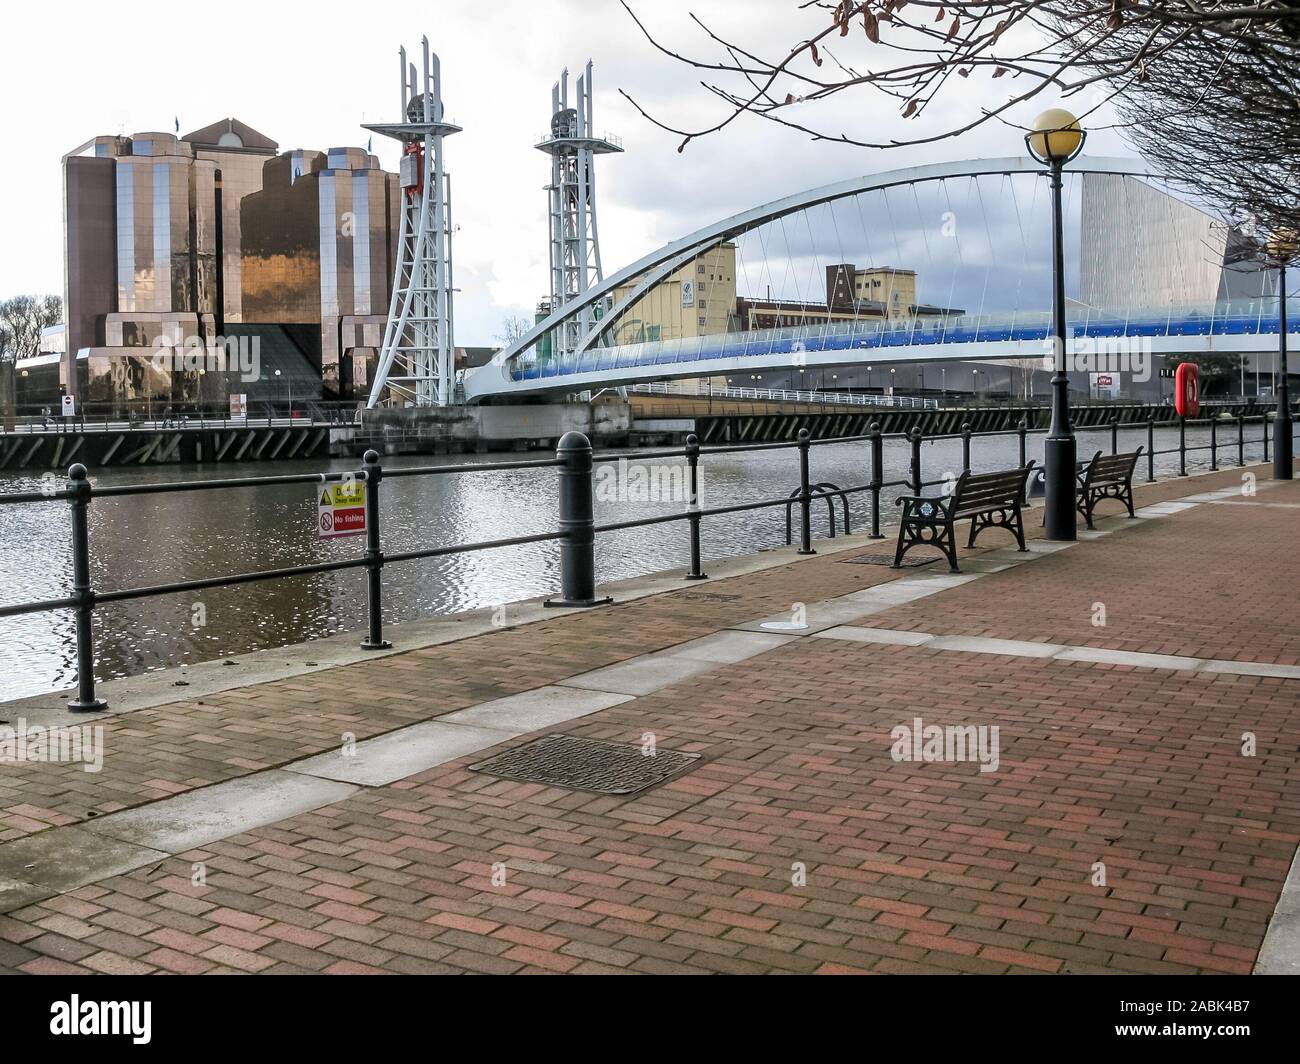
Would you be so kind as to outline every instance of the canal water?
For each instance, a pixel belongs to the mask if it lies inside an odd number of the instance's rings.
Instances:
[[[311,485],[213,490],[94,500],[91,508],[92,578],[97,590],[128,588],[358,556],[361,539],[322,540],[317,537],[317,494]],[[174,665],[223,658],[360,629],[365,624],[364,574],[352,570],[102,606],[96,613],[97,672],[101,679],[138,674]],[[556,528],[556,471],[496,469],[507,457],[437,459],[420,456],[388,459],[387,465],[478,464],[475,472],[391,479],[381,487],[384,551],[391,552],[549,532]],[[548,595],[558,590],[558,545],[549,542],[392,565],[384,570],[384,622],[392,624]],[[58,501],[0,507],[0,604],[61,597],[69,592],[71,557],[68,503]],[[0,620],[0,701],[66,687],[75,679],[72,615],[62,611]],[[796,449],[705,456],[702,462],[702,505],[711,507],[784,497],[799,485]],[[605,582],[688,565],[687,524],[674,523],[605,534],[597,543],[598,578]],[[653,497],[682,478],[633,461],[625,471],[597,472],[597,522],[620,522],[683,510],[681,499]],[[783,507],[705,519],[702,538],[705,561],[775,548],[785,544],[785,511]],[[101,485],[317,472],[319,461],[95,471],[94,481]],[[870,481],[869,445],[855,441],[812,448],[811,478],[849,488]],[[976,471],[1006,468],[1018,460],[1015,436],[975,438],[972,463]],[[931,481],[961,468],[961,441],[941,440],[923,444],[923,476]],[[888,440],[885,480],[906,478],[910,451],[905,441]],[[869,493],[854,497],[849,508],[854,532],[869,524]],[[1109,447],[1109,432],[1080,432],[1080,457]],[[0,474],[0,491],[34,490],[40,483],[31,477]],[[1121,431],[1120,448],[1127,451],[1145,443],[1145,428]],[[1222,462],[1236,461],[1235,430],[1220,432]],[[1263,458],[1258,426],[1251,424],[1247,461]],[[1177,447],[1177,431],[1157,431],[1157,449]],[[1157,474],[1177,472],[1177,455],[1158,457]],[[891,524],[897,488],[884,493],[883,520]],[[1188,469],[1208,468],[1209,451],[1192,451]],[[827,533],[825,504],[814,510],[814,534]],[[1042,435],[1029,436],[1029,456],[1041,460]],[[1188,431],[1188,445],[1208,444],[1208,430]],[[329,465],[336,470],[357,468],[353,459]]]

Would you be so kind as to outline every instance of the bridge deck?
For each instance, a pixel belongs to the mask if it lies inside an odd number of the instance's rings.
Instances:
[[[805,560],[783,552],[717,566],[706,585],[657,577],[616,591],[617,607],[559,617],[522,605],[499,630],[483,617],[394,631],[402,651],[361,662],[330,641],[268,653],[258,678],[193,668],[182,700],[172,673],[106,686],[120,712],[104,721],[106,760],[98,776],[67,764],[0,765],[0,969],[31,972],[276,971],[844,971],[1249,972],[1254,965],[1300,839],[1300,622],[1295,607],[1300,486],[1264,483],[1257,499],[1236,498],[1239,471],[1138,487],[1143,520],[1102,519],[1098,537],[1018,556],[989,534],[984,550],[962,553],[967,578],[848,562],[887,545],[841,538]],[[494,749],[556,732],[703,755],[687,774],[636,797],[611,797],[502,780],[467,770]],[[1000,764],[896,762],[891,731],[920,717],[928,724],[999,727]],[[5,718],[51,723],[70,719],[44,699],[6,706]],[[1277,944],[1296,940],[1295,915],[1278,917],[1263,966],[1297,963]],[[762,633],[759,620],[790,616],[794,602],[807,604],[808,634]],[[354,760],[334,755],[345,732],[362,741]],[[1241,756],[1246,732],[1258,742],[1254,756]]]

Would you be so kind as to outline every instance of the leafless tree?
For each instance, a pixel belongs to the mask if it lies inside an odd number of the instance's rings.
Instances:
[[[1238,33],[1222,36],[1215,47],[1187,49],[1178,62],[1152,66],[1145,81],[1117,99],[1117,106],[1132,144],[1174,182],[1216,208],[1249,236],[1300,232],[1300,42],[1300,38],[1277,39]]]
[[[41,330],[62,321],[62,299],[55,295],[19,295],[0,301],[0,406],[6,418],[12,418],[15,407],[15,365],[18,360],[32,357],[40,353]]]
[[[702,73],[702,87],[721,103],[717,119],[687,129],[652,116],[629,95],[630,102],[654,124],[681,137],[680,152],[694,139],[719,132],[749,113],[824,140],[876,149],[926,143],[957,136],[993,120],[1013,124],[1018,107],[1046,92],[1069,99],[1090,88],[1082,119],[1111,99],[1117,103],[1134,146],[1231,214],[1252,215],[1274,231],[1294,217],[1296,142],[1298,136],[1296,70],[1300,60],[1300,4],[1281,1],[1175,0],[1159,4],[1123,0],[1020,0],[977,3],[919,0],[792,0],[788,43],[772,56],[718,33],[704,20],[692,15],[710,51],[702,56],[688,56],[652,35],[626,0],[621,1],[655,48]],[[1005,98],[938,129],[886,140],[821,126],[816,104],[849,90],[879,93],[893,102],[903,119],[920,119],[937,99],[965,82],[986,78],[1014,85]],[[1214,138],[1227,132],[1227,146],[1216,154]]]
[[[495,338],[507,348],[525,335],[532,329],[534,324],[526,316],[510,314],[503,319],[501,330]]]

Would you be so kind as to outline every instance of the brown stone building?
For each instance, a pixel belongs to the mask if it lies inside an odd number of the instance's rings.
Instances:
[[[296,396],[350,397],[351,383],[380,344],[391,284],[398,226],[396,177],[381,170],[375,156],[356,148],[278,153],[278,144],[236,119],[227,119],[183,136],[160,133],[96,137],[64,157],[66,351],[60,373],[61,388],[88,401],[130,402],[140,399],[178,403],[222,403],[231,390],[272,399],[291,381]],[[211,343],[219,338],[256,342],[263,355],[255,381],[227,372],[158,371],[157,344]]]

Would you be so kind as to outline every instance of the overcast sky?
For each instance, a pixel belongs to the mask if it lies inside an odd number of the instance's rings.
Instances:
[[[435,4],[319,2],[309,5],[231,0],[191,7],[153,1],[128,3],[11,4],[0,46],[0,99],[4,100],[0,201],[6,206],[0,256],[0,293],[62,291],[61,155],[95,135],[196,128],[235,116],[279,142],[281,150],[367,144],[361,122],[392,120],[399,106],[396,48],[417,50],[423,33],[442,58],[447,116],[465,129],[446,143],[456,200],[457,339],[460,344],[492,344],[507,314],[528,314],[547,287],[546,185],[550,161],[533,147],[550,122],[550,88],[564,65],[577,73],[589,56],[596,62],[596,126],[622,136],[627,154],[600,159],[598,191],[603,255],[606,273],[694,229],[767,200],[846,177],[925,162],[1022,154],[1021,134],[999,124],[935,145],[879,151],[812,143],[804,136],[751,116],[677,154],[677,139],[651,126],[617,92],[622,87],[663,117],[695,125],[717,111],[695,72],[654,51],[616,0],[440,0]],[[797,11],[795,0],[635,0],[634,6],[656,33],[682,50],[707,55],[708,45],[688,13],[768,55],[809,33],[824,15]],[[1003,100],[1008,81],[977,83],[973,77],[919,125],[901,122],[887,100],[861,92],[819,112],[826,126],[874,137],[938,127]],[[1132,155],[1115,133],[1102,130],[1089,141],[1089,154]],[[396,144],[377,137],[373,147],[387,169],[396,169]],[[1053,101],[1041,100],[1021,120]]]

